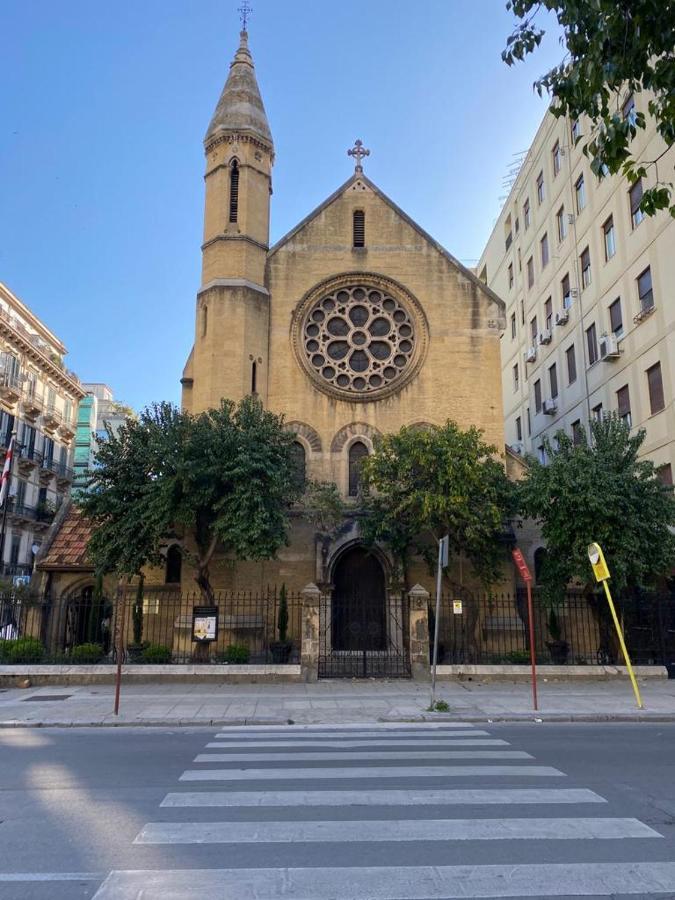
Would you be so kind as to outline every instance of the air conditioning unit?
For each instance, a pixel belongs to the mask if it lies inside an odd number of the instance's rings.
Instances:
[[[599,340],[599,353],[601,359],[612,359],[620,357],[620,352],[616,335],[612,334],[602,334]]]
[[[524,354],[524,358],[526,363],[532,363],[536,361],[536,356],[537,352],[536,349],[536,345],[532,345],[526,350]]]
[[[543,410],[544,414],[549,415],[555,415],[557,411],[557,402],[553,399],[547,399],[543,401]]]
[[[555,318],[555,325],[560,326],[565,325],[569,320],[569,310],[565,309],[556,313]]]
[[[552,339],[552,334],[550,329],[546,329],[539,333],[539,344],[542,345],[549,344]]]

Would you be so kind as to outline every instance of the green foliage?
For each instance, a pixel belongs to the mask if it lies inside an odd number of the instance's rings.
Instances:
[[[279,604],[277,622],[277,626],[280,642],[285,642],[287,638],[288,620],[289,622],[287,596],[285,583],[282,583],[279,599]]]
[[[448,533],[452,552],[465,554],[484,583],[488,584],[497,578],[504,553],[501,543],[505,522],[515,511],[515,492],[495,454],[497,449],[482,442],[482,431],[473,427],[464,432],[453,422],[449,421],[443,426],[435,426],[424,429],[404,427],[398,432],[377,440],[374,454],[363,461],[364,515],[362,530],[367,540],[386,542],[404,567],[406,558],[419,539],[436,540]]]
[[[309,480],[306,484],[304,494],[302,498],[303,516],[321,533],[328,535],[335,533],[344,520],[344,505],[337,485],[332,482]]]
[[[229,664],[246,664],[249,662],[250,652],[246,645],[232,644],[227,646],[224,653],[218,655],[220,660]]]
[[[546,442],[547,466],[531,459],[528,478],[519,485],[523,512],[541,523],[543,537],[548,548],[541,574],[545,596],[553,605],[560,599],[569,581],[574,578],[590,584],[592,575],[587,555],[588,543],[597,542],[602,546],[616,589],[647,584],[660,575],[670,572],[675,561],[675,537],[670,529],[675,525],[675,503],[672,490],[661,485],[651,461],[636,458],[646,435],[643,430],[632,436],[629,428],[615,416],[592,424],[592,443],[583,432],[578,446],[562,431],[556,435],[557,448]]]
[[[141,651],[141,662],[145,664],[167,664],[171,663],[172,657],[172,649],[164,645],[154,644],[150,644]]]
[[[84,510],[97,524],[87,549],[96,567],[128,576],[138,574],[145,564],[162,564],[161,549],[164,537],[173,528],[193,533],[198,550],[193,559],[197,570],[196,579],[205,597],[212,598],[208,567],[217,545],[241,559],[270,559],[286,540],[289,507],[298,494],[291,456],[292,434],[285,431],[282,418],[265,410],[257,398],[247,397],[239,405],[224,400],[220,407],[192,417],[168,403],[156,404],[143,411],[137,420],[126,421],[116,436],[109,432],[98,448],[90,492],[77,497]]]
[[[45,648],[39,640],[33,638],[25,637],[0,642],[0,660],[5,663],[10,664],[31,664],[41,662],[45,653]]]
[[[69,656],[68,661],[74,664],[94,664],[98,662],[103,655],[103,649],[101,645],[96,643],[88,642],[73,647]]]
[[[509,664],[518,665],[530,664],[531,660],[529,650],[514,650],[507,652],[504,656],[504,661]]]
[[[534,83],[540,95],[546,90],[552,98],[552,113],[557,116],[569,115],[574,121],[584,114],[591,120],[591,131],[582,150],[591,158],[592,171],[599,177],[606,166],[611,174],[622,172],[631,182],[646,174],[646,167],[654,166],[656,185],[644,191],[641,208],[647,216],[667,207],[675,217],[672,182],[660,180],[657,158],[638,165],[631,153],[630,145],[637,132],[647,126],[643,113],[623,118],[622,104],[630,93],[637,94],[644,90],[652,94],[647,106],[667,147],[673,146],[675,138],[675,0],[548,0],[510,0],[506,5],[520,21],[509,37],[501,58],[509,65],[522,60],[539,46],[545,31],[534,21],[541,9],[554,13],[563,31],[567,54],[561,63]]]
[[[426,711],[433,712],[450,712],[450,707],[446,700],[437,700],[433,705],[428,707]]]

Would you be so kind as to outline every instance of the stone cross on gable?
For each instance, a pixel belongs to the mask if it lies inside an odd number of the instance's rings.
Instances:
[[[355,158],[356,160],[355,173],[363,173],[363,167],[361,163],[363,158],[370,155],[370,150],[363,147],[363,142],[359,139],[357,139],[353,148],[347,150],[348,156]]]

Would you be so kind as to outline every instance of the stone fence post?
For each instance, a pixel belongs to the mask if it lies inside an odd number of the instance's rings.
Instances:
[[[317,681],[318,675],[319,644],[320,638],[320,608],[321,592],[315,583],[309,583],[301,592],[303,599],[301,643],[301,667],[304,680],[312,682]]]
[[[430,664],[429,621],[428,606],[430,595],[420,584],[416,584],[408,593],[409,603],[409,633],[411,672],[414,680],[425,681],[430,680]]]

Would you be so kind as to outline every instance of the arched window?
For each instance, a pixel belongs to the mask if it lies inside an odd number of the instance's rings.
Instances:
[[[253,360],[251,368],[251,394],[257,394],[257,364]]]
[[[353,214],[353,248],[361,248],[365,247],[365,213],[361,210],[356,210]]]
[[[294,480],[297,486],[301,491],[304,490],[306,479],[306,454],[304,446],[297,440],[291,446],[291,457],[294,474]]]
[[[547,554],[547,550],[543,547],[539,547],[534,554],[534,558],[535,580],[537,583],[541,581],[542,573],[544,567]]]
[[[165,584],[180,584],[181,580],[182,556],[181,551],[179,546],[174,544],[168,548],[166,559]]]
[[[356,497],[359,493],[361,478],[361,467],[363,459],[368,456],[368,450],[365,444],[360,441],[356,441],[351,446],[349,450],[349,488],[348,493],[350,497]]]
[[[202,309],[202,337],[206,336],[207,332],[208,318],[208,308],[205,304]]]
[[[230,191],[229,214],[229,223],[235,223],[238,221],[238,203],[239,181],[239,166],[237,160],[233,160],[231,164],[230,173]]]

